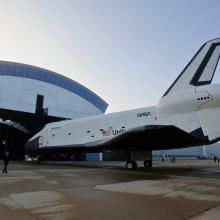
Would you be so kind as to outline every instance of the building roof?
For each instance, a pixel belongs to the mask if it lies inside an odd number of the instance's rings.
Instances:
[[[82,85],[71,79],[57,73],[41,68],[25,64],[18,63],[6,61],[0,61],[0,75],[4,75],[11,76],[27,78],[37,80],[55,85],[60,87],[80,96],[81,97],[85,99],[92,104],[97,107],[100,111],[104,113],[108,105],[106,102],[90,90]]]

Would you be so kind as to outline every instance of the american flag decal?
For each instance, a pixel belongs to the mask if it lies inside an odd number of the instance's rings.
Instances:
[[[109,127],[108,130],[103,130],[102,132],[102,136],[111,136],[112,134],[112,127]]]

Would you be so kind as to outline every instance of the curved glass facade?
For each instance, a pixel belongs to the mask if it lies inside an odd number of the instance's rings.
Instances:
[[[37,80],[55,85],[65,89],[74,93],[85,99],[91,103],[95,106],[102,112],[104,113],[108,105],[106,102],[94,93],[85,87],[75,81],[56,73],[42,68],[36,67],[29,65],[11,62],[4,61],[0,61],[0,75],[4,75],[20,77],[32,79]]]

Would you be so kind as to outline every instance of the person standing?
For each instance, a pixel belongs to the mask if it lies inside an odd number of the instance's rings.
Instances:
[[[4,140],[3,143],[4,147],[3,156],[4,167],[2,171],[2,173],[8,173],[7,169],[9,161],[10,157],[9,159],[10,154],[8,150],[8,147],[7,140]]]
[[[9,152],[7,151],[5,151],[3,155],[4,169],[3,167],[2,173],[8,173],[7,168],[9,161]]]

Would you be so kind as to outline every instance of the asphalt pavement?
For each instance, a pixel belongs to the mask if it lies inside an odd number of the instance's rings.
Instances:
[[[193,161],[179,161],[175,164],[171,164],[167,160],[163,165],[160,161],[156,162],[152,168],[146,169],[141,166],[137,171],[129,171],[123,168],[124,164],[120,162],[46,162],[35,165],[22,162],[11,162],[9,165],[9,174],[0,173],[0,219],[5,220],[27,220],[38,219],[61,220],[73,219],[82,220],[115,220],[119,219],[134,220],[167,220],[177,220],[181,219],[198,220],[208,219],[211,220],[220,219],[220,163],[216,163],[208,160],[197,160]],[[0,166],[3,167],[1,162]]]

